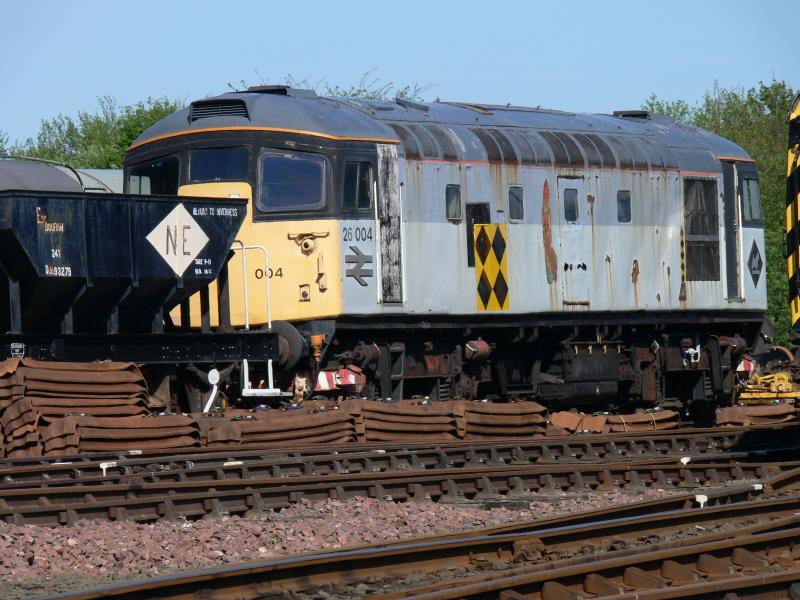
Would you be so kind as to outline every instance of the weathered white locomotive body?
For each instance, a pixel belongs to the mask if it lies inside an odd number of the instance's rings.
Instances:
[[[269,280],[271,315],[284,339],[284,366],[288,374],[311,373],[311,390],[332,392],[337,387],[371,396],[429,395],[434,397],[523,396],[554,403],[671,405],[730,398],[736,357],[762,340],[766,301],[765,252],[757,173],[752,159],[739,146],[707,132],[639,111],[586,115],[507,106],[320,98],[312,92],[276,86],[201,100],[152,127],[131,147],[126,162],[126,191],[246,197],[250,212],[239,239],[268,250],[269,266],[251,261],[238,284],[233,274],[225,287],[234,311],[233,327],[267,322],[264,279]],[[200,298],[172,319],[177,328],[199,327]],[[354,373],[355,388],[335,375],[344,369]]]

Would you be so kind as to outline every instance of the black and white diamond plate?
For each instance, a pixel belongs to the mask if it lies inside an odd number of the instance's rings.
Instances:
[[[748,269],[751,275],[755,287],[757,288],[763,268],[763,261],[759,250],[755,240],[754,239],[747,263]]]

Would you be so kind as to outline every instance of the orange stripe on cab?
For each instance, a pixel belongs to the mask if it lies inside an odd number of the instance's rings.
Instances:
[[[132,144],[128,149],[129,150],[157,141],[192,134],[231,131],[257,131],[287,133],[301,135],[306,135],[341,141],[360,141],[380,143],[388,143],[399,144],[401,140],[390,138],[377,138],[346,136],[338,136],[326,133],[285,128],[249,126],[231,126],[227,127],[205,128],[185,130],[156,136],[140,142]]]

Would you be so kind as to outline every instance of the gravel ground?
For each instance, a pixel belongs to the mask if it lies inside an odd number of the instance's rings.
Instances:
[[[134,579],[185,570],[350,546],[394,541],[413,537],[469,530],[575,511],[667,496],[675,492],[651,490],[639,496],[617,492],[564,496],[554,500],[532,502],[521,508],[517,500],[511,507],[502,505],[491,507],[431,503],[396,503],[364,498],[345,501],[329,500],[317,503],[302,502],[279,512],[266,513],[262,519],[227,518],[174,523],[163,521],[150,524],[98,521],[83,521],[74,526],[57,528],[0,524],[0,598],[11,599],[35,597],[127,579]]]

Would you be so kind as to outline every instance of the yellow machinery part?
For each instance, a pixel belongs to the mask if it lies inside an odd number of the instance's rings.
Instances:
[[[778,399],[800,399],[800,386],[794,383],[791,374],[783,371],[765,375],[754,374],[743,389],[738,393],[738,400],[743,403],[747,404],[768,403],[773,400]]]

